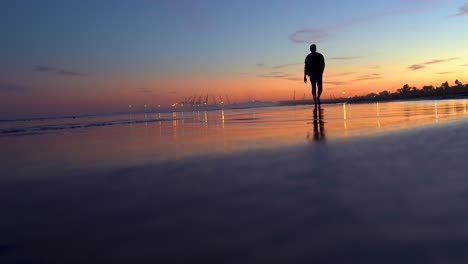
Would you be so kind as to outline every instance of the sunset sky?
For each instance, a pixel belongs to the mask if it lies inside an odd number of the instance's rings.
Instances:
[[[464,0],[381,0],[363,1],[327,0],[287,1],[159,0],[109,1],[83,0],[77,1],[18,0],[0,2],[0,26],[1,30],[0,55],[0,119],[57,115],[104,113],[127,111],[130,104],[139,109],[145,104],[153,110],[158,105],[166,107],[187,97],[201,94],[216,98],[229,96],[231,101],[292,99],[295,90],[297,98],[311,98],[310,86],[302,81],[304,59],[311,43],[316,43],[319,51],[325,56],[324,97],[350,96],[385,90],[394,91],[406,83],[419,87],[425,84],[439,85],[446,80],[452,83],[456,79],[468,84],[468,2]]]

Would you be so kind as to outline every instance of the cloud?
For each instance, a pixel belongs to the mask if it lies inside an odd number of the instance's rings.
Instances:
[[[294,75],[290,73],[286,73],[278,71],[274,71],[264,74],[258,75],[259,77],[268,78],[289,78]]]
[[[279,65],[272,66],[273,69],[278,69],[285,68],[293,66],[301,65],[305,65],[304,64],[303,62],[299,63],[294,63]]]
[[[459,11],[456,15],[455,13],[455,16],[464,16],[468,15],[468,3],[465,3],[463,6],[459,7]]]
[[[347,56],[343,56],[341,57],[332,57],[328,59],[333,60],[353,60],[362,58],[363,57],[357,56],[351,56],[345,57]]]
[[[367,77],[363,78],[359,78],[352,80],[356,82],[360,81],[364,81],[373,80],[382,79],[382,77]]]
[[[355,74],[355,72],[341,72],[343,73],[339,73],[328,75],[326,76],[330,77],[338,77],[347,76]]]
[[[33,71],[37,72],[54,74],[63,76],[80,77],[85,76],[87,75],[83,73],[70,70],[61,68],[57,68],[48,66],[41,65],[37,65],[33,67]]]
[[[447,72],[438,72],[436,73],[442,75],[447,74],[452,74],[457,72],[449,71],[445,71]]]
[[[298,77],[287,77],[289,78],[284,78],[284,79],[292,81],[303,81],[303,79]]]
[[[342,85],[346,84],[346,82],[340,81],[327,81],[323,83],[328,84],[336,86]]]
[[[433,64],[446,62],[456,60],[460,58],[454,57],[454,58],[440,59],[436,59],[429,61],[428,61],[423,64],[429,65]]]
[[[468,64],[463,64],[460,66],[468,67]]]
[[[283,74],[283,72],[279,71],[273,71],[268,74],[274,75]]]
[[[265,73],[266,74],[257,75],[258,77],[265,78],[272,78],[289,80],[293,81],[304,80],[295,76],[297,76],[297,74],[287,73],[279,71],[271,71],[273,72]]]
[[[256,64],[257,68],[263,68],[265,65],[262,63],[258,63]]]
[[[316,29],[312,29],[308,28],[309,29],[304,29],[298,30],[293,33],[289,36],[289,40],[295,43],[317,43],[322,41],[329,36],[328,34],[320,30]]]
[[[35,66],[34,66],[33,70],[39,72],[55,72],[56,70],[56,69],[51,67],[39,65]]]
[[[380,79],[384,78],[380,75],[382,74],[376,73],[370,73],[372,74],[363,75],[353,80],[353,81],[357,82],[358,81],[365,81],[372,80]]]
[[[0,81],[0,91],[5,92],[22,92],[30,90],[30,88],[26,86],[19,84],[8,82],[6,82]]]
[[[387,8],[385,10],[377,11],[363,15],[340,21],[334,24],[324,25],[321,30],[314,28],[305,28],[297,31],[289,35],[289,40],[295,43],[307,43],[320,42],[333,35],[348,28],[361,24],[368,23],[388,17],[393,16],[398,16],[404,14],[419,12],[425,8],[432,7],[437,3],[442,3],[447,0],[399,0],[397,1],[393,1],[393,7]],[[466,15],[468,8],[466,4],[460,8],[459,15]]]
[[[421,69],[425,67],[424,65],[416,64],[409,66],[408,68],[412,70],[417,70]]]
[[[289,40],[295,43],[318,43],[323,41],[331,36],[330,32],[336,33],[336,32],[347,28],[351,26],[356,25],[374,20],[380,19],[383,17],[403,13],[400,9],[398,10],[387,10],[380,12],[373,13],[366,16],[355,17],[347,20],[339,21],[338,23],[326,26],[322,29],[312,28],[304,28],[296,31],[289,36]]]
[[[425,65],[429,65],[441,63],[447,62],[459,59],[458,57],[451,57],[453,58],[440,59],[436,59],[428,61],[421,63],[415,64],[408,67],[408,69],[413,70],[417,70],[425,68]]]
[[[78,72],[68,70],[60,69],[56,71],[56,74],[66,76],[85,76],[85,74]]]

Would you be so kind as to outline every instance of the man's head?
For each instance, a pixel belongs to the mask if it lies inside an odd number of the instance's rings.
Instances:
[[[311,52],[315,52],[317,49],[316,50],[316,46],[317,45],[313,44],[311,45],[310,46],[310,50]]]

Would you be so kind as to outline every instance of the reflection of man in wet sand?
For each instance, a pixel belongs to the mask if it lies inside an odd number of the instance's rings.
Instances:
[[[310,81],[312,85],[312,94],[314,101],[315,107],[320,106],[320,95],[321,97],[323,87],[322,82],[322,78],[325,67],[324,56],[316,51],[316,44],[311,44],[310,49],[311,53],[307,55],[305,60],[304,75],[304,83],[307,83],[307,76],[310,76]],[[318,97],[317,94],[317,85],[318,87]]]
[[[324,116],[324,111],[322,108],[318,107],[319,108],[314,108],[313,113],[313,117],[314,135],[313,139],[317,141],[323,140],[325,139],[324,120],[323,122]]]

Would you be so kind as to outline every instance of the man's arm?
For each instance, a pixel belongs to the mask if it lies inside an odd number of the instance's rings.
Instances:
[[[323,74],[325,67],[325,61],[323,55],[322,56],[322,74]]]
[[[306,67],[304,65],[304,83],[307,83],[306,71]]]
[[[307,62],[307,58],[306,56],[304,67],[304,83],[307,83],[307,75],[306,70]]]

